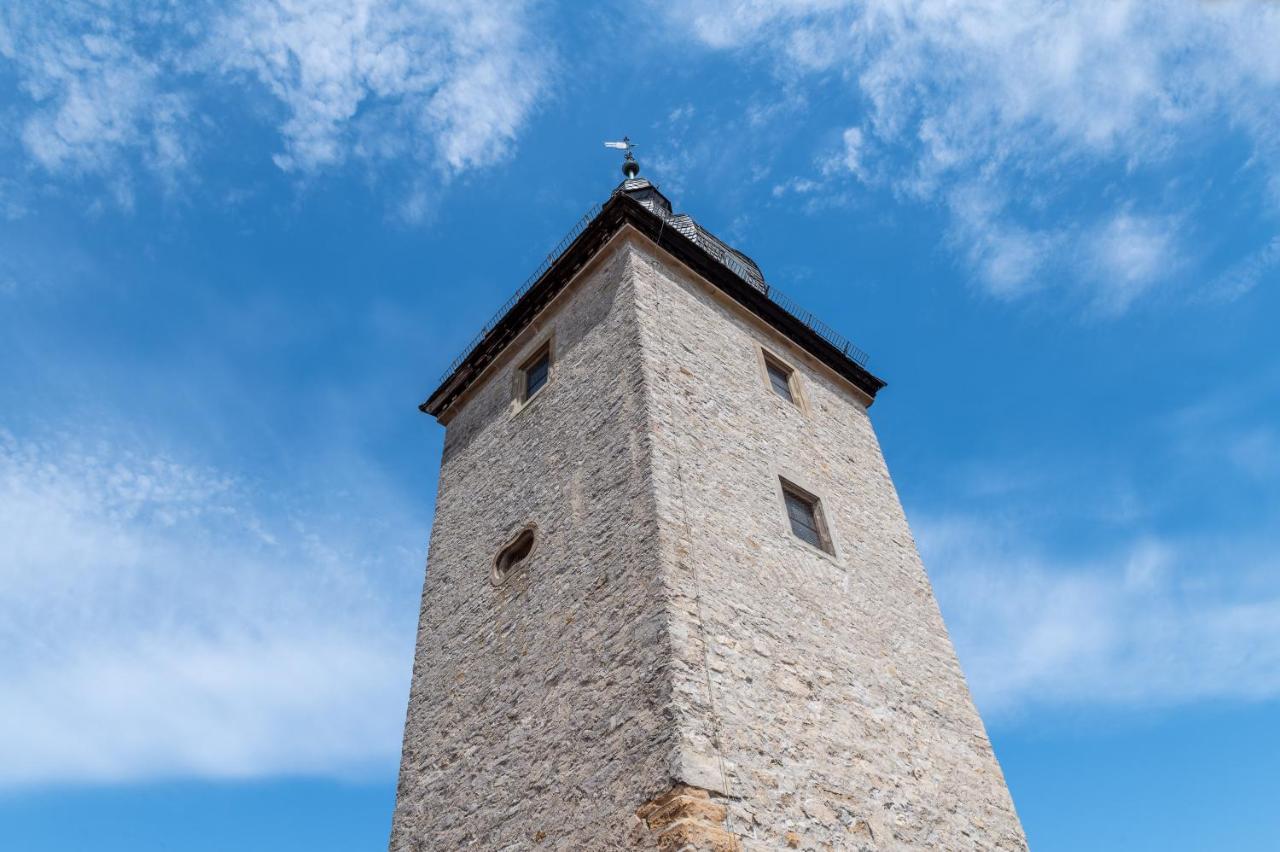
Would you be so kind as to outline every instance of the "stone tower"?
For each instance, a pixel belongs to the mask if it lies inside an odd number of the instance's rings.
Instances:
[[[995,756],[972,702],[869,419],[867,410],[884,383],[863,368],[856,349],[770,288],[755,264],[683,215],[630,164],[626,179],[491,323],[421,407],[447,426],[391,840],[393,852],[452,850],[742,850],[1025,849],[1026,842]]]

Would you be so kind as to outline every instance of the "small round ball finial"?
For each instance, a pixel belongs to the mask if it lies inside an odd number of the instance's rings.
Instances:
[[[626,179],[635,178],[639,172],[639,164],[634,158],[630,151],[627,151],[622,166],[622,170]]]

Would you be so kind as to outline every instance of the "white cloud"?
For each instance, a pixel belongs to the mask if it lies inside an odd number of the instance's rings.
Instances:
[[[1273,503],[1280,502],[1280,495],[1273,494],[1280,481],[1280,430],[1277,426],[1275,412],[1280,409],[1280,367],[1272,367],[1255,374],[1248,382],[1233,382],[1201,389],[1181,407],[1156,415],[1158,431],[1153,434],[1169,445],[1168,467],[1183,476],[1196,470],[1197,496],[1203,499],[1212,494],[1205,486],[1216,481],[1227,494],[1271,494]],[[1266,502],[1249,507],[1267,506]]]
[[[6,220],[11,221],[22,218],[26,213],[26,207],[21,197],[21,189],[14,180],[0,176],[0,217]]]
[[[1230,301],[1240,297],[1252,290],[1260,281],[1280,263],[1280,235],[1277,235],[1262,246],[1234,264],[1210,283],[1206,289],[1207,298],[1226,301]]]
[[[1255,426],[1235,435],[1223,436],[1222,441],[1227,458],[1242,472],[1265,482],[1273,482],[1280,473],[1280,431],[1271,426]]]
[[[849,104],[862,109],[862,121],[846,130],[836,151],[819,159],[825,173],[877,178],[899,194],[948,206],[957,231],[988,234],[975,252],[956,241],[982,283],[1001,296],[1017,293],[1043,262],[1047,245],[1066,239],[1071,243],[1059,259],[1071,263],[1082,257],[1085,277],[1100,265],[1116,274],[1115,285],[1098,293],[1100,310],[1120,312],[1153,287],[1159,276],[1151,265],[1160,254],[1175,253],[1170,230],[1158,232],[1153,223],[1175,216],[1177,208],[1148,211],[1149,221],[1126,217],[1124,202],[1097,214],[1079,200],[1062,200],[1093,169],[1124,174],[1168,168],[1176,179],[1178,160],[1196,148],[1207,157],[1203,139],[1237,133],[1253,146],[1248,167],[1261,169],[1274,184],[1280,173],[1280,50],[1280,4],[1240,2],[1197,3],[1114,0],[1056,3],[1043,0],[979,0],[959,4],[942,0],[790,0],[780,3],[733,0],[691,0],[663,6],[669,21],[709,47],[773,56],[779,77],[790,84],[799,75],[836,71],[855,88]],[[967,188],[977,183],[999,202],[976,223],[965,221],[971,213]],[[869,172],[866,165],[882,157],[895,165]]]
[[[986,289],[994,295],[1004,298],[1017,297],[1039,288],[1048,262],[1054,253],[1059,251],[1067,235],[1028,228],[1017,224],[1001,215],[1004,201],[998,188],[976,182],[958,185],[947,200],[953,214],[950,242],[980,275]]]
[[[1068,224],[1056,228],[1024,226],[1003,212],[1006,203],[998,186],[976,182],[958,185],[946,199],[952,215],[949,242],[978,274],[984,291],[999,298],[1018,298],[1045,287],[1057,268],[1075,265],[1074,284],[1079,288],[1081,299],[1095,315],[1119,316],[1162,281],[1174,278],[1184,263],[1177,237],[1178,223],[1173,216],[1140,215],[1126,209],[1085,229]]]
[[[857,127],[851,127],[844,130],[841,136],[843,149],[832,155],[823,165],[822,171],[827,174],[838,171],[847,172],[863,182],[868,181],[868,170],[864,161],[866,156],[866,146],[863,131]]]
[[[819,182],[804,178],[792,178],[784,182],[776,185],[772,188],[771,193],[773,197],[778,198],[782,197],[789,193],[801,195],[808,194],[820,188]]]
[[[118,202],[127,207],[132,199],[131,177],[126,158],[133,155],[166,180],[185,167],[194,144],[188,125],[190,98],[171,83],[172,67],[164,51],[147,51],[140,45],[152,37],[155,20],[163,18],[164,4],[143,4],[127,14],[91,3],[73,2],[51,6],[13,4],[0,17],[0,55],[15,66],[21,91],[31,100],[17,133],[24,148],[35,163],[52,175],[94,175],[106,178]]]
[[[308,171],[338,163],[353,151],[375,156],[390,153],[433,159],[450,173],[493,162],[513,140],[547,83],[548,59],[529,30],[526,4],[463,4],[434,0],[342,2],[338,0],[279,0],[267,3],[244,3],[218,21],[209,48],[211,57],[225,70],[248,72],[285,106],[287,117],[280,128],[286,151],[274,158],[282,169]]]
[[[935,0],[760,4],[746,15],[719,2],[692,2],[672,14],[690,18],[701,35],[710,17],[732,18],[734,44],[765,42],[785,53],[797,32],[824,33],[834,44],[827,67],[842,66],[857,74],[859,88],[871,101],[868,119],[874,136],[900,141],[909,134],[921,137],[921,175],[929,178],[962,164],[996,160],[1018,167],[1027,153],[1068,156],[1088,150],[1137,158],[1162,157],[1170,152],[1170,131],[1183,123],[1206,119],[1226,107],[1240,107],[1239,122],[1270,119],[1249,113],[1263,106],[1257,95],[1280,82],[1280,64],[1272,47],[1280,30],[1280,13],[1270,4],[1242,3],[1203,4],[1118,2],[1105,0],[1062,5],[1031,0],[1009,3],[987,0],[959,5]]]
[[[1122,314],[1137,299],[1156,284],[1162,276],[1170,276],[1180,264],[1175,224],[1167,218],[1139,216],[1124,211],[1101,226],[1086,238],[1094,260],[1098,282],[1095,304],[1103,313]]]
[[[445,176],[491,164],[511,145],[547,87],[551,54],[535,36],[527,3],[494,5],[436,0],[285,0],[179,6],[160,0],[138,4],[73,0],[64,4],[9,5],[0,14],[0,57],[12,64],[24,100],[16,108],[21,123],[16,133],[32,162],[52,176],[99,176],[125,207],[131,202],[133,178],[140,168],[157,175],[169,189],[186,179],[210,127],[228,126],[231,114],[210,114],[212,104],[248,111],[254,102],[244,90],[222,99],[207,96],[225,80],[262,87],[284,109],[277,122],[283,148],[273,159],[284,171],[310,173],[340,165],[350,157],[420,163]]]
[[[696,109],[692,103],[687,103],[671,110],[666,119],[668,127],[687,126],[696,113]]]
[[[214,777],[287,773],[348,774],[395,765],[412,651],[414,598],[421,579],[417,538],[395,501],[371,482],[360,481],[362,509],[356,517],[337,517],[285,495],[259,494],[235,477],[109,442],[65,437],[28,442],[0,430],[0,690],[0,786],[132,779],[179,775]]]
[[[1280,563],[1269,541],[1253,548],[1234,540],[1168,541],[1140,537],[1104,557],[1077,562],[1054,559],[1008,529],[969,517],[931,518],[917,525],[922,551],[969,682],[983,712],[1005,717],[1040,706],[1149,707],[1213,699],[1259,700],[1280,697]]]

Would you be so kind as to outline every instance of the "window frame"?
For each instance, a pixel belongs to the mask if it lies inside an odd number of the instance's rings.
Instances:
[[[525,401],[529,400],[544,388],[550,379],[550,352],[544,349],[532,359],[523,369],[524,377],[524,395]],[[531,387],[536,372],[541,372],[540,380],[535,386]]]
[[[778,482],[785,526],[792,539],[811,550],[833,559],[837,558],[836,542],[827,515],[826,507],[822,498],[817,494],[784,475],[778,475]],[[820,544],[815,544],[796,532],[788,497],[795,499],[807,506],[814,522],[813,529],[817,535]]]
[[[760,373],[766,389],[771,396],[798,409],[803,413],[807,413],[804,395],[802,391],[799,371],[789,362],[763,346],[758,346]],[[774,384],[770,368],[785,375],[787,388],[790,398],[783,397]]]
[[[534,347],[531,353],[520,362],[514,373],[513,379],[514,405],[517,412],[541,396],[554,379],[556,362],[553,343],[553,337],[549,336]],[[546,362],[546,376],[538,387],[531,394],[528,389],[530,371],[545,358]]]

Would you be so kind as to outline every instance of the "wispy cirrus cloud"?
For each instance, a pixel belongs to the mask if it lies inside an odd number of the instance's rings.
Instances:
[[[1260,700],[1280,697],[1280,567],[1272,542],[1221,536],[1175,539],[1143,535],[1094,558],[1066,559],[1049,554],[1011,526],[972,516],[942,515],[919,519],[915,526],[947,623],[975,697],[985,713],[1008,717],[1036,708],[1170,706],[1211,699]]]
[[[1230,301],[1245,295],[1261,282],[1269,276],[1274,280],[1277,276],[1276,268],[1280,265],[1280,235],[1277,235],[1264,245],[1236,262],[1212,281],[1206,290],[1205,297],[1212,300]]]
[[[772,57],[778,77],[786,81],[838,72],[849,93],[848,108],[862,119],[840,131],[835,147],[817,155],[818,172],[825,180],[887,188],[905,198],[944,205],[951,213],[953,244],[986,290],[1008,299],[1040,290],[1064,269],[1073,270],[1089,304],[1101,313],[1120,313],[1170,275],[1160,262],[1186,254],[1170,222],[1195,196],[1128,187],[1139,177],[1175,188],[1188,160],[1220,156],[1205,140],[1231,134],[1248,144],[1238,166],[1255,174],[1259,192],[1271,186],[1271,210],[1280,208],[1280,120],[1271,106],[1280,94],[1280,7],[1270,3],[1146,3],[1106,0],[1067,4],[1030,0],[957,4],[932,0],[797,0],[787,3],[690,1],[664,6],[670,24],[710,48]],[[1139,196],[1151,209],[1133,210]]]
[[[1058,446],[1052,456],[974,458],[961,465],[913,516],[913,525],[949,628],[974,693],[984,710],[1005,717],[1069,708],[1138,710],[1214,700],[1280,700],[1280,555],[1276,519],[1280,510],[1280,437],[1270,415],[1280,394],[1280,375],[1271,369],[1197,394],[1195,400],[1151,414],[1139,430],[1143,450],[1116,457],[1093,445]]]
[[[1046,288],[1054,281],[1054,270],[1071,269],[1085,309],[1093,315],[1108,317],[1123,314],[1152,289],[1177,275],[1185,259],[1179,236],[1179,218],[1172,214],[1138,213],[1127,207],[1083,225],[1069,222],[1050,227],[1025,224],[1006,212],[1007,199],[994,186],[964,182],[947,195],[946,202],[953,216],[948,240],[980,278],[985,292],[1000,299],[1017,299]]]
[[[338,167],[352,157],[377,165],[395,162],[420,164],[445,177],[491,164],[524,126],[550,80],[552,53],[536,36],[530,3],[495,6],[423,0],[364,0],[354,3],[313,0],[187,5],[160,0],[138,3],[74,0],[65,4],[10,4],[0,14],[0,59],[11,65],[18,88],[16,142],[44,178],[100,178],[124,207],[130,206],[138,174],[156,175],[170,189],[195,178],[192,167],[202,153],[202,139],[242,115],[262,118],[258,87],[280,108],[266,111],[279,136],[281,150],[261,152],[286,172],[307,175]]]
[[[399,604],[420,585],[417,536],[397,500],[367,478],[360,483],[362,509],[346,517],[329,514],[294,496],[260,492],[238,476],[141,449],[134,442],[60,435],[26,440],[0,430],[0,678],[6,685],[0,693],[0,786],[184,776],[233,777],[288,773],[347,775],[395,765],[411,655],[412,611]]]
[[[99,3],[73,2],[53,4],[10,4],[0,14],[0,57],[12,65],[25,104],[18,108],[17,139],[33,164],[50,176],[102,177],[120,205],[127,207],[133,202],[133,171],[140,166],[170,182],[184,169],[195,146],[190,124],[192,98],[175,79],[175,49],[165,42],[188,42],[187,32],[169,29],[175,23],[169,3],[144,3],[118,9]]]
[[[1103,313],[1113,315],[1123,313],[1164,277],[1174,274],[1182,260],[1175,217],[1143,215],[1122,211],[1111,218],[1096,225],[1092,232],[1086,234],[1082,242],[1091,254],[1095,268],[1094,306]]]
[[[245,3],[217,19],[206,55],[221,69],[260,83],[283,105],[287,116],[279,127],[286,150],[273,158],[282,169],[308,171],[336,164],[353,154],[372,158],[402,156],[431,161],[450,173],[491,163],[514,138],[548,83],[550,53],[537,42],[530,26],[529,3],[496,6],[430,0],[341,2],[333,0],[280,0],[268,3]]]

